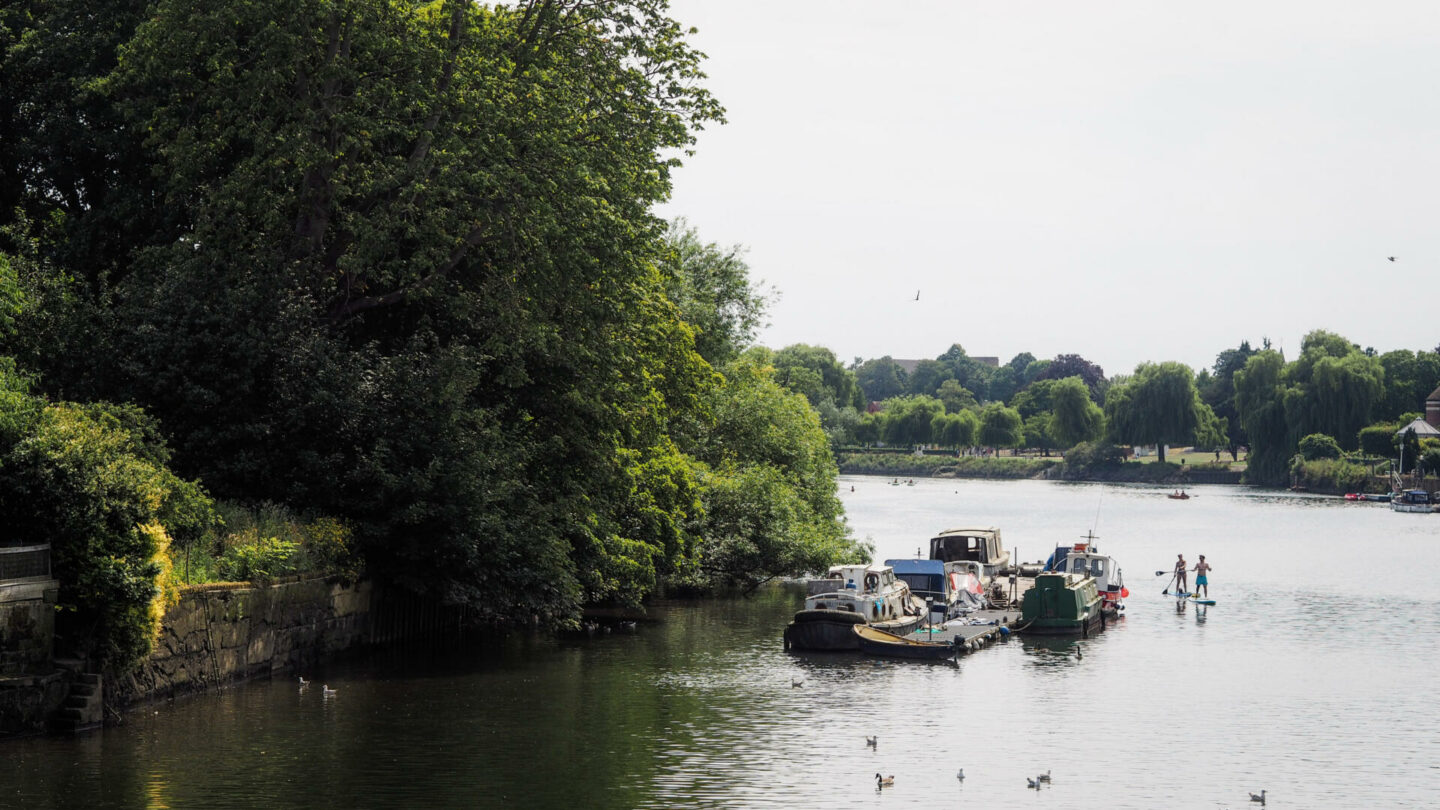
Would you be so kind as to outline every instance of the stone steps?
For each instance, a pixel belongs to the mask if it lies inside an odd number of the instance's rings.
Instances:
[[[68,693],[61,707],[52,715],[51,726],[56,732],[75,733],[99,727],[103,724],[103,680],[99,674],[75,670],[68,664],[79,663],[83,668],[83,662],[72,661],[63,662],[57,660],[57,664],[76,673],[73,677]]]

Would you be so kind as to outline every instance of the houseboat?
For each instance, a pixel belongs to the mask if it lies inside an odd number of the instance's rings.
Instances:
[[[1427,490],[1421,489],[1411,489],[1393,494],[1390,504],[1392,511],[1418,513],[1427,513],[1440,510],[1440,506]]]
[[[930,540],[929,558],[945,563],[970,562],[977,564],[979,577],[982,590],[988,590],[1001,570],[1009,567],[1011,555],[1003,546],[1000,530],[995,527],[980,528],[961,528],[942,531]]]
[[[1023,595],[1019,630],[1024,633],[1087,636],[1104,627],[1103,601],[1096,587],[1095,580],[1088,575],[1054,572],[1037,574],[1032,587]]]
[[[855,625],[865,624],[887,632],[902,635],[911,632],[926,618],[924,602],[915,598],[906,582],[897,577],[893,568],[887,565],[843,565],[831,567],[824,578],[808,581],[805,604],[784,631],[784,648],[802,650],[859,650],[859,638],[854,632]]]
[[[1124,586],[1123,573],[1114,559],[1099,552],[1095,542],[1097,538],[1092,532],[1084,537],[1085,542],[1058,547],[1045,564],[1043,572],[1063,572],[1089,576],[1095,580],[1097,590],[1104,601],[1104,609],[1113,617],[1124,610],[1123,599],[1129,596],[1128,589]]]

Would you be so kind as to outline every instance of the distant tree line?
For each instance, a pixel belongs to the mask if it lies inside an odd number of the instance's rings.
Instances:
[[[1048,452],[1093,442],[1159,446],[1162,460],[1165,445],[1188,445],[1225,452],[1237,460],[1241,448],[1248,448],[1248,480],[1265,484],[1282,484],[1304,437],[1328,435],[1342,451],[1390,457],[1399,451],[1394,431],[1423,411],[1424,398],[1440,384],[1440,351],[1395,350],[1380,355],[1324,330],[1306,336],[1299,357],[1288,363],[1267,341],[1257,351],[1247,341],[1218,353],[1214,366],[1197,372],[1176,362],[1146,362],[1129,374],[1106,379],[1101,367],[1073,353],[1045,361],[1023,352],[999,367],[971,358],[958,343],[936,358],[919,360],[911,372],[889,356],[843,364],[825,348],[797,344],[778,351],[752,350],[752,356],[775,367],[778,382],[805,396],[817,409],[833,444],[929,445],[952,448],[1027,448]],[[1428,447],[1417,440],[1409,458],[1423,465]]]

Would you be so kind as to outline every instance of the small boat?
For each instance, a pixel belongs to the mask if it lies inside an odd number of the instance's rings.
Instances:
[[[1391,502],[1393,497],[1391,493],[1383,493],[1375,494],[1367,493],[1363,495],[1364,500],[1371,502],[1383,502],[1387,503]]]
[[[1096,587],[1095,580],[1087,575],[1052,572],[1037,575],[1031,588],[1025,592],[1022,600],[1020,632],[1042,634],[1075,635],[1087,636],[1104,626],[1103,600]]]
[[[1392,511],[1414,513],[1425,513],[1440,511],[1440,505],[1425,489],[1411,489],[1393,494],[1390,504]]]
[[[908,584],[898,578],[890,566],[866,565],[840,565],[830,567],[826,577],[808,581],[805,608],[797,612],[783,634],[785,648],[804,650],[859,650],[858,637],[851,631],[855,625],[871,625],[888,632],[907,633],[919,626],[925,617],[925,604],[914,597]]]
[[[1171,499],[1178,499],[1182,500],[1190,498],[1190,496],[1182,490],[1178,490],[1166,496]]]
[[[1124,584],[1122,570],[1113,558],[1099,552],[1095,543],[1096,537],[1091,531],[1084,538],[1086,542],[1058,547],[1045,564],[1043,571],[1065,572],[1089,576],[1095,580],[1096,588],[1104,602],[1103,607],[1113,617],[1124,611],[1123,599],[1130,595]]]
[[[1000,530],[994,527],[980,528],[961,528],[942,531],[930,540],[929,558],[944,563],[969,562],[976,563],[979,569],[978,574],[982,591],[987,590],[1002,569],[1009,567],[1011,555],[1003,546]]]
[[[902,658],[918,660],[945,660],[956,657],[960,648],[957,644],[916,640],[880,630],[872,626],[864,625],[854,625],[853,631],[857,638],[860,651],[865,654],[878,656]]]
[[[927,604],[931,622],[937,624],[986,607],[980,564],[972,561],[945,562],[928,559],[886,559],[885,565],[890,566],[898,577],[908,584],[913,595]]]
[[[1365,501],[1366,497],[1364,493],[1345,493],[1343,497],[1348,501]]]

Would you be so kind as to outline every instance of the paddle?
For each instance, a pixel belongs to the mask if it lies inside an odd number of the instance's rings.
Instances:
[[[1173,572],[1170,582],[1167,582],[1167,584],[1162,592],[1162,595],[1169,595],[1169,590],[1170,585],[1174,583],[1176,576]]]

